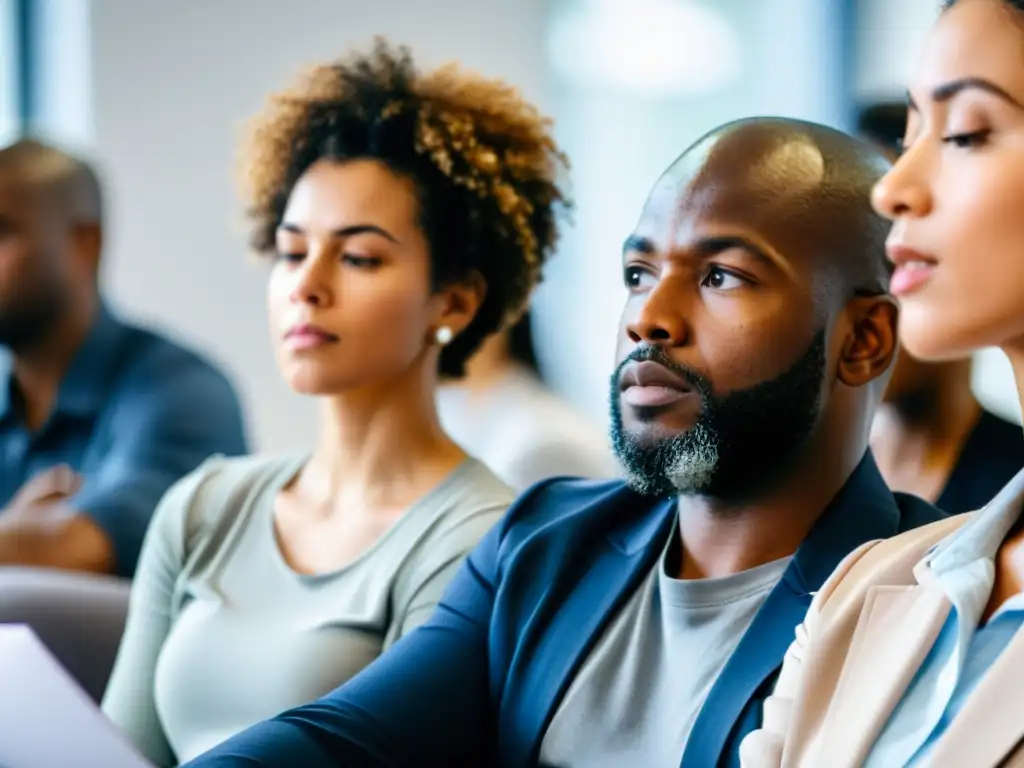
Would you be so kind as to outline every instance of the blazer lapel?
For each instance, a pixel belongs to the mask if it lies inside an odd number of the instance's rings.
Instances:
[[[766,680],[778,670],[786,651],[793,639],[795,627],[800,624],[813,598],[803,590],[794,590],[784,579],[770,594],[730,658],[704,703],[688,739],[681,762],[681,766],[719,766],[731,732],[754,694]]]
[[[582,574],[579,568],[562,568],[571,583],[549,585],[549,594],[566,594],[564,601],[553,603],[553,614],[547,619],[540,617],[540,629],[529,653],[518,653],[508,678],[520,677],[515,696],[516,706],[502,708],[499,732],[519,735],[506,741],[509,752],[502,756],[502,765],[523,766],[535,764],[544,734],[576,672],[607,625],[630,596],[656,561],[676,520],[674,499],[658,504],[653,513],[649,512],[641,524],[630,526],[626,534],[602,536],[599,541],[584,540],[572,550],[563,552],[561,556],[569,562],[586,562]]]
[[[836,768],[860,766],[933,645],[950,612],[951,605],[943,592],[933,584],[903,586],[877,586],[868,592],[850,645],[850,649],[823,725],[821,742],[828,751],[830,764]]]
[[[979,682],[964,704],[963,708],[949,726],[936,745],[929,762],[935,768],[958,768],[969,765],[973,768],[993,768],[1001,765],[1024,740],[1024,707],[1020,707],[1021,693],[1024,689],[1024,632],[1018,631],[1006,648]]]
[[[725,752],[745,734],[733,732],[748,705],[769,678],[776,673],[812,600],[813,592],[820,588],[845,556],[865,542],[894,535],[899,528],[900,510],[891,492],[885,484],[870,453],[866,452],[863,459],[825,510],[797,552],[779,584],[771,592],[716,681],[702,707],[688,739],[681,763],[684,768],[722,765]]]

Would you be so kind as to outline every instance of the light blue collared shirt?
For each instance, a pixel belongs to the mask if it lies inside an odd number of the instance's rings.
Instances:
[[[978,626],[991,594],[995,576],[995,557],[1001,544],[1020,516],[1024,477],[1023,469],[985,508],[975,513],[969,522],[934,548],[925,558],[925,564],[952,604],[952,609],[933,646],[893,712],[864,764],[865,768],[883,768],[923,766],[934,747],[976,686],[1024,623],[1024,594],[1019,594],[1006,601],[983,627]]]

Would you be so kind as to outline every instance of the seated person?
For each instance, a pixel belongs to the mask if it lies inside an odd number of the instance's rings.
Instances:
[[[617,470],[606,436],[563,399],[548,388],[541,377],[534,344],[530,316],[526,313],[512,328],[487,340],[467,364],[466,377],[448,382],[438,392],[438,405],[442,423],[457,442],[483,461],[514,489],[521,491],[539,481],[560,475],[599,478],[616,476]]]
[[[562,196],[555,177],[562,161],[543,119],[507,85],[453,68],[418,73],[406,52],[380,42],[372,53],[318,66],[289,91],[276,95],[254,125],[243,155],[244,193],[254,218],[253,246],[272,260],[267,291],[271,338],[281,372],[293,390],[321,400],[321,434],[311,452],[210,462],[167,493],[148,536],[133,593],[128,625],[102,709],[148,759],[162,767],[190,759],[263,718],[315,699],[356,674],[400,638],[428,619],[458,566],[514,499],[513,491],[450,439],[439,426],[434,396],[439,376],[458,377],[475,348],[524,307],[554,243]]]
[[[102,239],[102,201],[99,181],[88,164],[35,141],[21,141],[0,151],[0,443],[0,563],[107,573],[128,577],[134,573],[144,534],[161,495],[176,481],[214,454],[243,454],[246,450],[242,413],[236,394],[224,376],[201,358],[154,333],[117,319],[103,301],[98,287]],[[0,619],[13,619],[0,606]]]
[[[224,766],[557,766],[564,768],[716,766],[735,764],[739,739],[757,725],[794,630],[829,571],[857,545],[939,519],[939,511],[914,497],[893,496],[866,449],[869,426],[895,352],[897,307],[885,291],[884,222],[871,211],[866,196],[888,164],[867,145],[831,129],[799,121],[761,118],[726,124],[694,144],[659,178],[625,247],[622,273],[627,292],[611,394],[613,444],[628,481],[551,480],[528,490],[468,558],[430,621],[347,684],[318,701],[282,714],[239,735],[189,765]]]
[[[889,487],[914,494],[931,501],[947,513],[956,514],[982,508],[1024,465],[1024,443],[1020,427],[982,408],[971,390],[972,356],[934,361],[921,361],[901,346],[894,367],[893,375],[874,423],[870,446]],[[880,103],[865,108],[860,114],[859,129],[862,136],[873,143],[894,162],[898,157],[900,144],[906,131],[906,103]]]
[[[871,542],[849,556],[818,594],[789,653],[776,690],[766,707],[763,727],[743,743],[743,765],[848,768],[982,768],[1024,765],[1024,517],[1024,470],[1020,472],[982,508],[881,542]],[[963,357],[985,347],[999,346],[1010,358],[1020,393],[1024,396],[1024,221],[1019,210],[1024,191],[1024,71],[1019,57],[1024,40],[1024,1],[960,0],[948,4],[929,34],[911,88],[905,153],[873,192],[875,208],[894,222],[888,245],[896,270],[891,283],[902,304],[901,343],[925,361]]]

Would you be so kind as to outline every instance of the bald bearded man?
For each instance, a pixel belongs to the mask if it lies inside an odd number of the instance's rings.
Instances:
[[[794,631],[817,589],[843,556],[867,540],[883,538],[942,517],[930,504],[889,492],[866,448],[869,429],[895,350],[897,307],[885,291],[884,223],[870,211],[868,193],[888,164],[868,146],[828,128],[790,120],[754,119],[726,125],[697,142],[658,180],[624,249],[623,278],[627,293],[611,390],[612,440],[627,482],[552,479],[528,490],[468,559],[433,618],[356,678],[323,699],[252,728],[189,766],[508,766],[703,768],[737,763],[738,743],[757,723]]]

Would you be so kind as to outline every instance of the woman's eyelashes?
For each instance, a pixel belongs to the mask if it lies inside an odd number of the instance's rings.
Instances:
[[[364,269],[374,269],[380,267],[382,263],[381,257],[360,255],[356,254],[347,253],[342,255],[342,261],[354,267]]]
[[[942,137],[943,143],[948,144],[963,149],[975,147],[982,145],[988,137],[990,133],[990,129],[981,129],[976,131],[952,133]]]
[[[361,269],[374,269],[380,267],[383,262],[380,257],[363,255],[351,253],[344,253],[339,256],[341,262],[350,266]],[[300,251],[278,251],[278,259],[284,262],[291,263],[300,263],[307,258],[307,253]]]

